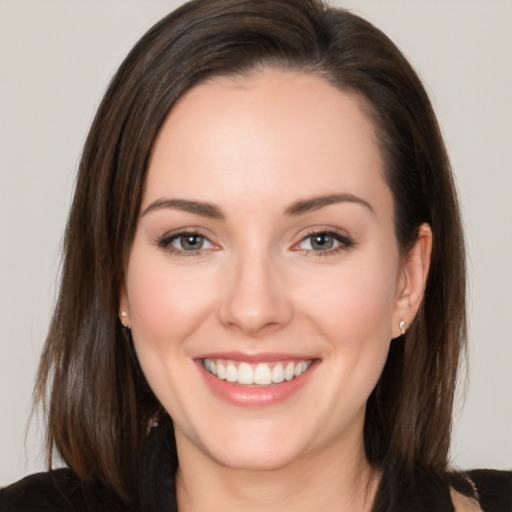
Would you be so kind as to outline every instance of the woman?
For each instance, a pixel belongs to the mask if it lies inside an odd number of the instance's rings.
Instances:
[[[66,234],[65,255],[59,300],[41,362],[37,391],[40,400],[47,398],[49,455],[56,448],[70,468],[33,476],[0,492],[1,510],[78,510],[322,509],[327,510],[509,510],[512,474],[492,472],[449,473],[448,456],[453,397],[459,358],[465,343],[465,290],[464,247],[455,191],[444,147],[429,100],[417,75],[389,39],[368,23],[345,11],[326,8],[315,1],[196,1],[185,5],[151,28],[126,58],[105,95],[86,142]]]

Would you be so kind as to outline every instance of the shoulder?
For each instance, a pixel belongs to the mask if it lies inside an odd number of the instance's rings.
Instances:
[[[81,496],[80,481],[71,470],[65,468],[47,472],[30,475],[7,487],[0,489],[0,511],[5,512],[15,511],[19,512],[44,511],[60,511],[83,510],[80,506]]]
[[[0,512],[7,512],[93,512],[121,510],[119,504],[112,500],[112,493],[106,492],[99,486],[85,486],[71,469],[63,468],[46,472],[30,475],[7,487],[0,489]]]
[[[501,471],[495,470],[481,469],[467,472],[468,477],[474,484],[483,512],[508,512],[512,511],[512,471]]]
[[[505,471],[482,469],[464,472],[455,472],[449,474],[449,481],[451,489],[464,501],[464,497],[473,498],[477,498],[482,512],[512,512],[512,471]],[[463,506],[459,510],[467,510]],[[452,500],[454,495],[452,492]]]

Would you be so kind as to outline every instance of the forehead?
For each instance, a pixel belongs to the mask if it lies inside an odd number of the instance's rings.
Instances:
[[[244,77],[215,79],[199,85],[187,92],[169,114],[154,145],[149,166],[143,205],[165,193],[213,201],[219,192],[219,199],[243,197],[247,199],[285,201],[307,196],[337,192],[377,195],[386,187],[383,179],[381,159],[372,123],[364,113],[358,96],[341,91],[317,76],[296,72],[276,70],[263,70]]]

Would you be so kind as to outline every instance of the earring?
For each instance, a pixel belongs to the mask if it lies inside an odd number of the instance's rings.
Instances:
[[[399,324],[400,329],[401,333],[401,335],[404,335],[406,331],[406,322],[405,320],[401,320]]]
[[[128,316],[127,312],[123,310],[121,310],[120,316],[123,318],[127,318]],[[127,328],[129,331],[131,328],[131,323],[127,326],[123,324],[123,326]]]

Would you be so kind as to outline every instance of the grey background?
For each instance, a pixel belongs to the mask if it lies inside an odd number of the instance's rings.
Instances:
[[[0,485],[4,485],[28,473],[43,468],[40,423],[34,421],[25,438],[34,374],[54,301],[59,264],[59,249],[81,148],[92,117],[110,77],[134,42],[157,20],[182,2],[157,0],[0,0],[0,439]],[[356,10],[386,32],[405,52],[426,82],[442,126],[458,182],[467,233],[470,275],[470,381],[463,413],[460,399],[453,439],[452,459],[457,467],[512,468],[512,267],[512,169],[512,73],[511,0],[351,0],[332,2]]]

